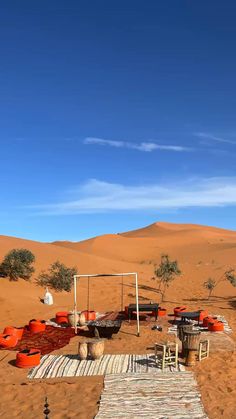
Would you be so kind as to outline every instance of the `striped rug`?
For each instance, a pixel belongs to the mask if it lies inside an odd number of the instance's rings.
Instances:
[[[94,419],[112,419],[116,418],[125,419],[137,419],[141,418],[152,419],[207,419],[201,400],[200,393],[192,372],[167,373],[163,374],[144,373],[138,374],[116,375],[107,375],[104,380],[104,389],[101,396],[98,415]]]
[[[149,372],[158,373],[162,372],[159,366],[155,363],[154,354],[134,355],[129,354],[113,355],[105,354],[100,360],[80,360],[77,355],[47,355],[43,356],[39,366],[32,369],[29,373],[28,378],[33,379],[64,377],[89,376],[96,375],[115,374],[138,373],[147,373]],[[168,367],[165,371],[176,371],[175,367]],[[178,370],[184,370],[183,366],[179,365]]]

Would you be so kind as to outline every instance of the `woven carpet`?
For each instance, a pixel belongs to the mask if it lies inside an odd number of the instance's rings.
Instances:
[[[44,332],[36,333],[31,332],[25,328],[22,339],[19,342],[17,346],[13,348],[9,348],[9,350],[18,351],[24,349],[28,349],[35,348],[41,351],[42,355],[47,354],[53,351],[61,348],[65,346],[69,343],[71,338],[75,336],[74,329],[69,327],[67,328],[62,328],[50,326],[46,326],[46,330]]]
[[[127,419],[137,419],[141,418],[152,419],[207,419],[207,416],[204,411],[197,385],[192,372],[167,373],[161,374],[144,373],[138,374],[116,375],[107,375],[104,380],[104,388],[100,400],[99,411],[95,418],[98,419],[112,419],[116,418]]]
[[[217,317],[217,320],[223,322],[224,326],[224,332],[216,332],[219,333],[225,333],[229,334],[232,333],[232,330],[224,316],[220,315],[213,315],[213,317]],[[194,326],[194,330],[198,330],[203,332],[207,332],[207,327],[198,326],[198,322],[196,321],[192,321],[192,322]],[[168,333],[171,334],[175,334],[177,337],[177,324],[173,324],[172,326],[168,328]],[[215,331],[214,333],[216,333]]]
[[[63,355],[59,356],[55,355],[46,355],[42,358],[39,366],[32,369],[29,373],[28,378],[33,379],[64,377],[86,376],[97,375],[131,373],[151,372],[156,373],[162,372],[159,366],[155,363],[154,354],[135,355],[125,354],[120,355],[104,355],[98,360],[79,360],[77,355]],[[176,371],[175,367],[168,367],[165,371]],[[184,366],[179,366],[177,371],[184,370]]]

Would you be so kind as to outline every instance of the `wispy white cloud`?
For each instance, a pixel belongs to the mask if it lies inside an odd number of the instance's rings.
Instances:
[[[88,145],[92,145],[107,146],[118,148],[126,148],[133,149],[145,152],[151,152],[157,150],[169,151],[180,152],[192,151],[192,149],[188,147],[183,146],[169,145],[161,145],[154,142],[146,142],[136,143],[124,141],[110,140],[93,137],[88,137],[84,139],[84,144]]]
[[[216,136],[210,133],[204,132],[197,132],[193,134],[195,135],[195,136],[205,140],[215,141],[216,142],[232,144],[236,145],[236,141],[231,140]]]
[[[89,145],[97,145],[104,146],[119,147],[117,148],[123,147],[125,146],[125,142],[123,141],[107,140],[99,138],[93,137],[88,137],[83,140],[84,144]]]
[[[94,213],[116,211],[140,211],[170,209],[176,209],[192,207],[215,207],[232,205],[236,205],[236,177],[210,178],[204,179],[196,178],[174,184],[168,184],[128,185],[104,182],[94,179],[88,181],[84,184],[79,186],[73,200],[57,203],[38,205],[29,208],[38,214],[57,215],[62,215],[82,213]]]

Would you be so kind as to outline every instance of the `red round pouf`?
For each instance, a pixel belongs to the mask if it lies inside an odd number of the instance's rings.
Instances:
[[[44,320],[40,320],[32,319],[34,320],[30,320],[29,324],[29,328],[30,332],[37,333],[45,331],[46,327],[46,322]]]
[[[216,319],[212,318],[214,317],[208,316],[206,317],[204,317],[203,320],[203,327],[208,327],[208,324],[211,323],[215,322]]]
[[[85,316],[86,321],[91,321],[96,320],[96,313],[95,311],[91,311],[85,310],[86,311],[82,311],[81,314],[83,313]]]
[[[215,332],[224,331],[224,326],[223,322],[217,321],[213,321],[215,322],[210,322],[208,325],[208,330],[212,332]]]
[[[158,310],[158,317],[161,317],[166,315],[167,314],[167,310],[164,308],[159,307]]]
[[[13,335],[17,336],[18,340],[21,340],[22,339],[23,331],[24,333],[24,328],[21,327],[17,328],[12,326],[8,326],[4,328],[4,332],[2,333],[6,334]]]
[[[68,323],[68,314],[70,314],[66,311],[64,312],[57,312],[56,315],[56,323],[59,324]]]
[[[16,335],[4,334],[0,334],[0,347],[3,348],[13,348],[17,345],[18,341],[18,339]]]
[[[20,368],[29,368],[34,367],[40,364],[40,358],[41,352],[37,349],[25,349],[17,353],[16,358],[16,366]]]
[[[203,322],[203,319],[208,316],[208,311],[206,310],[200,310],[199,321]]]
[[[180,313],[185,312],[187,311],[187,307],[185,306],[178,306],[180,307],[175,307],[174,310],[174,314],[177,318],[179,314]]]

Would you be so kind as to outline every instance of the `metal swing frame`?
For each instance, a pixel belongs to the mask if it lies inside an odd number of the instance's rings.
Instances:
[[[77,280],[80,278],[88,278],[88,279],[92,277],[96,278],[103,277],[117,277],[134,276],[135,278],[135,289],[136,303],[137,323],[137,335],[139,338],[140,334],[140,329],[139,308],[139,304],[138,283],[138,276],[137,272],[130,272],[126,273],[121,273],[113,274],[115,273],[101,274],[78,274],[73,276],[74,282],[74,313],[77,313]],[[75,333],[77,333],[77,328],[76,315],[74,316],[75,320],[74,326],[75,330]],[[122,286],[123,288],[123,283]]]

